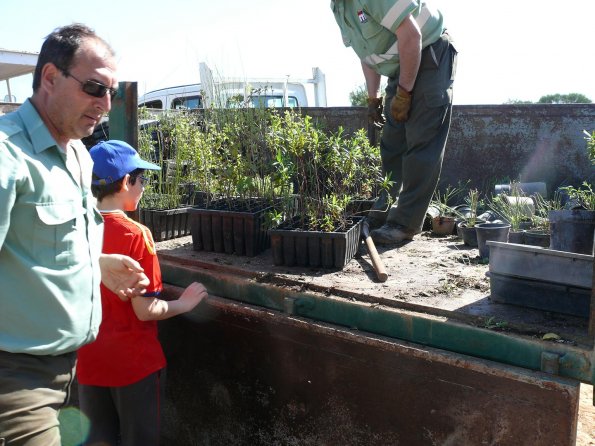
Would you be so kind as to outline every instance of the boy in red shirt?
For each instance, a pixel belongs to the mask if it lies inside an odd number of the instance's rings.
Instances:
[[[103,252],[125,254],[138,261],[151,282],[144,296],[123,301],[102,285],[102,321],[96,341],[81,348],[78,352],[77,372],[81,411],[90,421],[90,432],[84,444],[144,446],[159,445],[161,397],[164,386],[163,378],[166,361],[157,336],[157,320],[165,319],[191,310],[208,295],[204,285],[195,282],[188,286],[177,301],[164,301],[157,297],[162,289],[161,273],[151,232],[147,227],[127,217],[124,211],[132,211],[136,209],[143,193],[144,170],[160,170],[159,166],[142,160],[134,149],[123,141],[112,140],[99,143],[89,150],[94,162],[92,191],[98,202],[97,206],[105,221]]]

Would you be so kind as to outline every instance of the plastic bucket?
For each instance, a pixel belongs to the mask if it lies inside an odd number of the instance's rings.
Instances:
[[[475,226],[477,235],[477,239],[480,257],[483,259],[489,258],[489,247],[486,242],[489,240],[504,242],[508,242],[508,237],[511,225],[504,223],[483,223]]]
[[[595,211],[578,209],[576,210],[562,210],[550,211],[548,215],[550,226],[550,248],[555,250],[587,254],[593,254],[593,247],[595,227]]]

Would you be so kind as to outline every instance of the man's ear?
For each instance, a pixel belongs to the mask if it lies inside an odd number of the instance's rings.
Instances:
[[[53,90],[57,77],[62,74],[60,70],[52,63],[48,61],[43,67],[41,73],[40,86],[44,89],[49,92]]]

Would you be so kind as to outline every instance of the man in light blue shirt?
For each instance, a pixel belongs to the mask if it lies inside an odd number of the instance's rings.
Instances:
[[[390,191],[391,198],[397,202],[388,210],[389,198],[380,196],[369,215],[371,225],[384,225],[370,233],[374,241],[381,244],[391,244],[411,240],[420,232],[426,212],[439,178],[450,124],[452,101],[452,90],[456,65],[456,51],[444,27],[442,15],[426,3],[418,0],[332,0],[331,6],[345,45],[353,48],[360,60],[367,87],[369,119],[379,127],[383,126],[381,141],[381,156],[383,170],[394,183]],[[379,88],[382,75],[387,76],[386,101],[383,109]]]
[[[41,49],[33,81],[33,96],[14,112],[0,118],[0,444],[23,445],[60,445],[57,414],[66,399],[74,374],[76,350],[96,337],[101,320],[100,280],[123,300],[142,294],[148,282],[138,263],[127,257],[102,255],[102,218],[95,208],[90,189],[93,162],[79,138],[90,135],[102,116],[109,111],[117,83],[113,50],[89,28],[75,24],[56,30],[48,36]]]

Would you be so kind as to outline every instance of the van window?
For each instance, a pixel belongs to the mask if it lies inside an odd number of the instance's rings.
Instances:
[[[197,109],[202,108],[202,100],[201,96],[197,95],[196,96],[178,97],[173,100],[171,106],[172,109]]]
[[[150,109],[163,109],[163,104],[161,100],[155,100],[147,102],[146,102],[139,105],[139,107],[143,107],[143,106]]]
[[[283,107],[283,96],[279,95],[257,95],[249,97],[249,107],[254,108],[279,108]],[[227,107],[233,108],[245,106],[243,103],[243,95],[237,95],[227,101]],[[294,96],[288,96],[287,107],[298,107],[298,99]]]
[[[278,108],[283,107],[283,96],[277,96],[263,95],[261,96],[253,96],[251,99],[251,106],[256,108],[263,107],[274,107]],[[297,98],[293,96],[288,96],[287,107],[297,107],[298,103]]]

